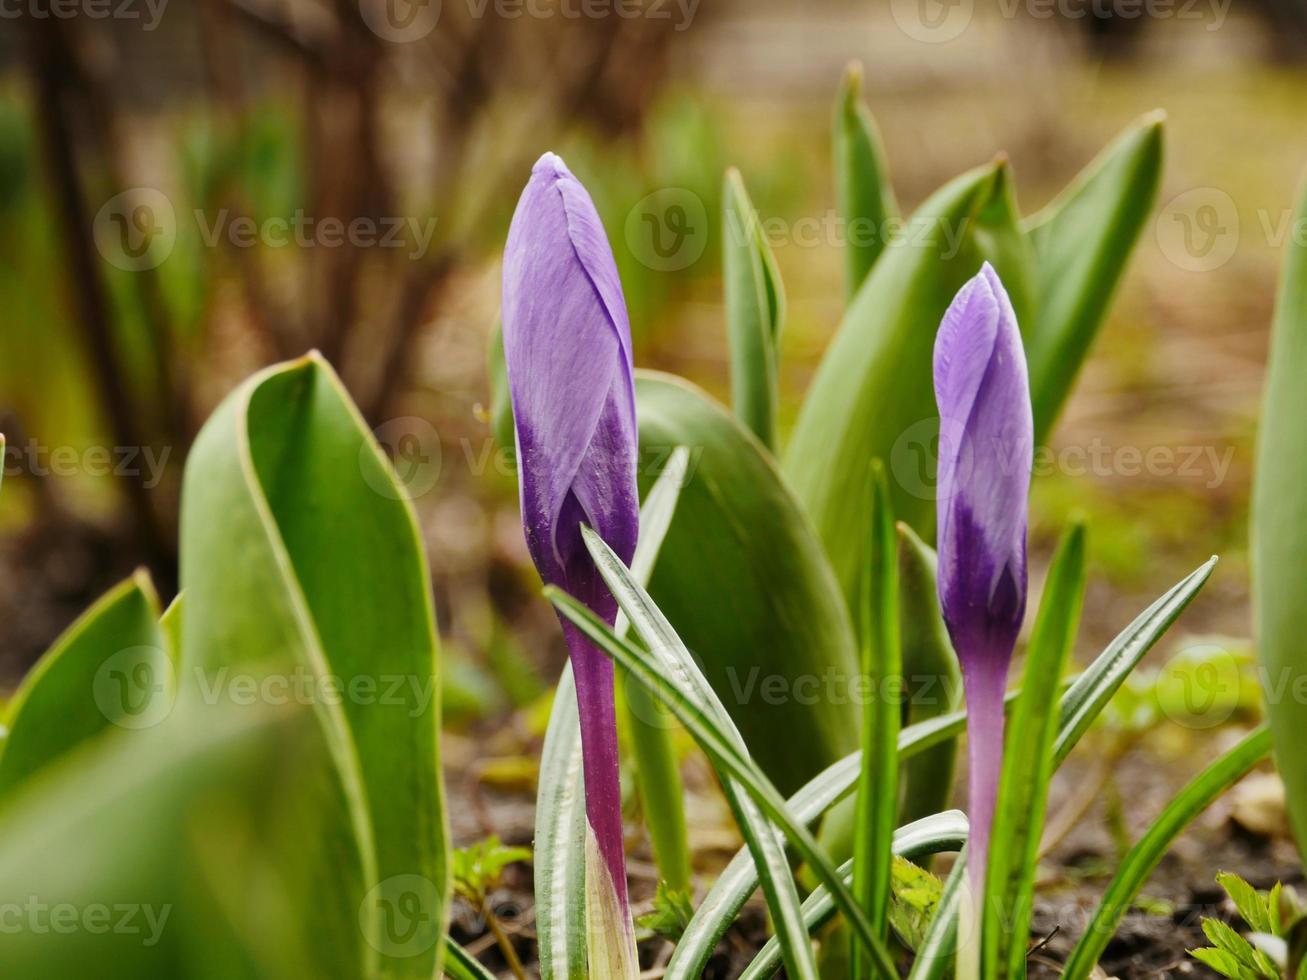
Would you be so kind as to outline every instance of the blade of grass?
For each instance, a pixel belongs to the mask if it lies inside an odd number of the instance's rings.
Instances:
[[[957,850],[964,846],[968,826],[964,813],[954,810],[929,816],[897,830],[893,835],[892,854],[913,860],[941,852]],[[821,885],[803,902],[803,913],[809,932],[815,932],[832,919],[836,912],[835,903],[828,889]],[[779,947],[774,939],[769,939],[738,980],[756,980],[772,976],[781,965]],[[846,881],[852,882],[857,875],[852,859],[841,865],[839,872]]]
[[[556,689],[542,750],[536,808],[534,876],[538,946],[542,980],[584,980],[588,974],[585,911],[585,849],[586,823],[578,709],[570,665],[565,666]]]
[[[918,951],[909,975],[909,980],[942,980],[947,975],[957,949],[957,933],[959,904],[965,892],[964,885],[966,878],[967,855],[965,847],[958,853],[924,940]]]
[[[672,737],[673,718],[657,700],[640,684],[627,683],[627,675],[618,672],[621,699],[636,766],[635,779],[656,865],[663,881],[674,890],[688,892],[691,886],[691,863],[685,819],[683,787]],[[661,474],[647,493],[640,512],[640,538],[632,563],[632,575],[643,584],[650,580],[661,546],[674,517],[679,496],[688,472],[689,452],[684,446],[674,449]],[[627,625],[622,616],[614,627],[618,635],[626,635]]]
[[[1138,893],[1178,835],[1204,810],[1270,754],[1271,744],[1270,730],[1261,726],[1194,778],[1167,806],[1127,855],[1108,887],[1101,902],[1085,932],[1072,951],[1063,972],[1063,980],[1087,980],[1124,915],[1131,907]]]
[[[982,977],[998,980],[1012,976],[1023,977],[1038,851],[1046,812],[1048,784],[1054,769],[1053,747],[1058,725],[1055,692],[1077,632],[1085,582],[1085,533],[1083,525],[1075,524],[1066,531],[1052,563],[1027,653],[1021,693],[1014,707],[1005,744],[1002,775],[996,802],[991,849],[983,888],[984,902],[980,910],[981,922]]]
[[[777,266],[739,172],[733,167],[726,172],[723,190],[723,275],[731,360],[732,403],[735,415],[772,453],[776,452],[776,427],[778,352],[784,301]]]
[[[862,762],[857,790],[853,864],[853,892],[881,937],[888,938],[888,914],[892,860],[891,846],[898,808],[898,765],[897,742],[901,721],[900,704],[889,696],[890,685],[902,681],[902,656],[900,647],[896,537],[885,471],[880,459],[872,463],[869,487],[872,503],[861,598],[861,645],[865,692],[862,733]],[[863,980],[871,975],[871,963],[856,940],[850,949],[853,980]]]
[[[651,650],[648,654],[617,638],[582,606],[556,588],[545,590],[555,605],[609,655],[622,662],[666,702],[718,768],[726,770],[782,832],[817,877],[831,889],[839,907],[852,929],[863,939],[874,958],[877,970],[887,977],[895,975],[894,960],[863,911],[836,873],[836,868],[807,827],[793,818],[776,788],[749,759],[741,741],[732,742],[708,716],[708,712],[729,722],[726,712],[668,622],[618,558],[596,534],[583,527],[583,538],[607,585]]]
[[[468,952],[452,940],[447,940],[447,958],[444,966],[446,975],[452,980],[496,980],[495,976]]]
[[[886,245],[888,222],[898,217],[898,207],[888,176],[884,150],[877,126],[861,95],[862,65],[854,61],[846,68],[836,105],[833,132],[837,192],[840,213],[850,234],[844,244],[846,275],[846,297],[852,299]],[[861,229],[862,234],[852,235],[853,229]]]

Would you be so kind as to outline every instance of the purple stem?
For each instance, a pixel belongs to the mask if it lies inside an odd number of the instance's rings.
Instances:
[[[616,726],[613,662],[568,621],[560,618],[572,665],[578,703],[587,818],[612,879],[622,909],[629,908],[625,863],[618,744]],[[572,570],[572,594],[612,627],[616,618],[616,603],[592,567]]]
[[[970,825],[968,853],[968,870],[977,902],[983,901],[989,847],[1003,757],[1005,716],[1004,707],[1008,657],[986,656],[962,659],[968,719],[968,810]]]

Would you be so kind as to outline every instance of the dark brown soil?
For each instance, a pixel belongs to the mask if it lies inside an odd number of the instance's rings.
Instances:
[[[1236,821],[1232,799],[1218,802],[1180,838],[1144,887],[1138,906],[1126,916],[1100,961],[1105,976],[1128,980],[1216,976],[1186,954],[1188,949],[1206,944],[1200,928],[1203,916],[1217,916],[1243,929],[1214,879],[1217,870],[1234,870],[1262,889],[1279,880],[1301,886],[1304,877],[1292,845],[1282,837],[1250,832]],[[1121,842],[1114,839],[1111,828],[1118,825],[1133,842],[1166,802],[1235,731],[1193,733],[1194,746],[1180,753],[1174,745],[1138,748],[1125,757],[1099,800],[1041,865],[1040,886],[1031,934],[1038,948],[1031,954],[1031,978],[1053,978],[1090,918],[1116,864]],[[511,843],[530,844],[533,815],[530,793],[470,790],[470,782],[452,782],[454,839],[463,844],[492,832]],[[522,864],[509,869],[494,904],[532,976],[535,956],[530,868]],[[756,896],[720,945],[704,976],[709,980],[731,980],[744,969],[768,934],[764,909]],[[455,937],[477,953],[485,964],[505,978],[507,968],[479,919],[465,906],[456,912]],[[1073,755],[1054,780],[1052,815],[1090,773],[1090,763]],[[647,902],[653,887],[653,870],[642,847],[637,843],[631,865],[634,902]],[[666,962],[671,946],[657,939],[642,944],[642,966],[655,971]],[[705,869],[717,869],[728,856],[728,847],[712,847],[695,855]],[[704,870],[701,889],[711,880],[712,870]]]

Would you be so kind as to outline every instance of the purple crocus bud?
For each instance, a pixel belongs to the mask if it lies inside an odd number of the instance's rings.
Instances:
[[[1012,305],[996,272],[988,263],[959,291],[942,320],[934,350],[934,381],[941,424],[937,488],[938,588],[942,612],[961,665],[968,711],[970,843],[969,868],[975,894],[983,894],[983,880],[1003,752],[1005,686],[1010,662],[1025,612],[1027,585],[1026,553],[1028,494],[1032,468],[1034,435],[1026,358]]]
[[[631,561],[638,536],[637,437],[630,330],[622,290],[612,252],[591,197],[558,156],[547,152],[537,161],[514,214],[504,253],[502,317],[505,355],[516,433],[522,518],[529,552],[544,581],[567,590],[612,625],[617,606],[598,574],[579,533],[582,522],[593,528],[626,563]],[[587,814],[593,836],[588,851],[599,856],[608,880],[590,902],[619,911],[629,940],[631,929],[624,860],[612,663],[566,620],[562,620],[575,678],[580,715]]]

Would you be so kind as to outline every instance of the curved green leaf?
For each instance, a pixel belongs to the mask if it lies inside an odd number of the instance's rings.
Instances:
[[[1161,179],[1164,114],[1157,112],[1144,116],[1107,147],[1051,204],[1028,220],[1026,226],[1036,257],[1038,273],[1036,313],[1032,322],[1021,319],[1029,368],[1037,441],[1046,438],[1101,325],[1130,256],[1154,205]]]
[[[429,976],[439,971],[450,884],[438,746],[440,697],[436,669],[437,650],[427,568],[414,515],[383,454],[327,363],[313,355],[256,374],[223,402],[198,436],[185,470],[181,519],[181,584],[186,596],[182,630],[183,677],[180,704],[244,703],[253,688],[256,701],[280,701],[306,689],[330,763],[318,776],[319,801],[341,858],[321,871],[323,898],[307,911],[303,928],[316,934],[333,971],[356,976]],[[420,907],[407,928],[396,928],[397,917],[412,909],[415,894]]]
[[[822,684],[850,684],[859,671],[854,633],[831,570],[809,523],[764,448],[723,409],[690,383],[668,375],[637,371],[643,485],[651,481],[658,464],[674,446],[690,447],[690,470],[648,590],[679,632],[738,728],[753,757],[784,792],[797,787],[826,765],[855,749],[859,713],[853,697],[825,697]]]
[[[5,720],[10,735],[0,744],[0,800],[12,793],[15,787],[74,748],[110,730],[133,731],[147,730],[168,717],[175,692],[175,665],[158,625],[159,601],[148,575],[142,570],[110,591],[71,625],[26,676],[9,705]]]
[[[1307,861],[1307,767],[1301,763],[1301,737],[1307,726],[1307,700],[1298,694],[1307,682],[1307,652],[1302,641],[1307,634],[1307,603],[1303,599],[1303,583],[1307,578],[1307,427],[1303,423],[1307,406],[1307,290],[1307,245],[1293,239],[1286,246],[1271,341],[1257,455],[1252,512],[1253,583],[1258,653],[1265,672],[1268,715],[1275,739],[1277,759],[1286,790],[1286,803],[1301,853]],[[1307,190],[1293,217],[1299,228],[1307,222]]]
[[[1263,727],[1255,731],[1205,769],[1172,800],[1130,851],[1118,869],[1085,932],[1074,948],[1062,974],[1065,980],[1083,980],[1090,976],[1122,918],[1132,905],[1140,890],[1179,834],[1202,812],[1269,754],[1272,740],[1269,731]]]
[[[785,459],[785,471],[808,514],[812,517],[850,608],[856,608],[856,590],[863,559],[863,538],[850,530],[866,527],[868,502],[847,488],[860,485],[868,459],[881,458],[889,465],[894,512],[913,527],[927,534],[934,523],[933,450],[939,420],[931,386],[933,341],[944,312],[959,288],[989,259],[1004,279],[1021,323],[1029,310],[1033,275],[1029,244],[1019,230],[1009,169],[1001,163],[966,173],[932,195],[906,223],[903,233],[884,250],[853,302],[825,354],[803,404]]]
[[[113,980],[165,977],[180,980],[291,980],[298,977],[359,977],[357,966],[340,964],[322,952],[345,944],[311,930],[315,906],[332,902],[322,864],[339,857],[321,813],[304,804],[313,798],[324,746],[308,709],[294,704],[281,709],[220,707],[199,712],[179,703],[173,715],[156,727],[132,733],[112,732],[70,751],[19,790],[0,821],[0,874],[8,897],[22,896],[24,910],[16,929],[6,928],[4,958],[6,975],[18,977],[94,977]],[[358,935],[357,904],[335,926]]]
[[[846,296],[852,300],[884,248],[891,221],[898,217],[898,205],[889,179],[883,146],[877,124],[861,97],[862,66],[855,62],[846,67],[834,113],[833,144],[838,204],[845,231]]]

